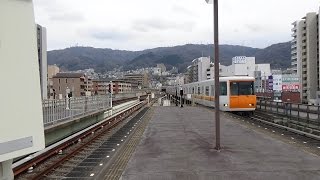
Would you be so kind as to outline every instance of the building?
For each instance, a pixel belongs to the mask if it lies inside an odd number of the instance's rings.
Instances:
[[[47,65],[47,41],[46,28],[41,26],[37,24],[36,26],[37,36],[37,43],[38,59],[39,67],[40,79],[41,91],[41,95],[42,99],[47,99],[48,97],[48,87],[47,70],[48,72]]]
[[[155,67],[157,68],[153,68],[153,70],[152,74],[154,75],[161,76],[162,75],[162,71],[161,68]]]
[[[113,93],[115,94],[124,93],[128,93],[134,91],[134,89],[138,89],[134,87],[137,87],[137,84],[133,84],[130,82],[125,81],[121,80],[114,80],[112,81],[113,87]]]
[[[149,87],[149,77],[147,73],[142,73],[144,74],[128,74],[124,75],[123,81],[129,82],[133,84],[137,84],[142,87]]]
[[[255,57],[237,56],[232,59],[232,64],[229,66],[219,64],[219,76],[245,76],[256,77],[256,82],[257,88],[263,89],[261,88],[265,86],[260,85],[266,82],[267,77],[271,74],[270,64],[255,64]],[[210,57],[201,57],[192,61],[192,65],[188,67],[187,72],[186,82],[193,82],[202,81],[210,79],[214,79],[214,63],[210,63]]]
[[[137,87],[137,84],[136,86],[131,84],[132,83],[121,80],[112,80],[112,90],[113,94],[124,93],[128,93],[133,91],[134,89],[131,87]],[[109,80],[92,80],[92,94],[95,95],[105,95],[109,94],[109,85],[111,81]]]
[[[226,68],[226,72],[223,72],[224,75],[229,76],[247,76],[254,77],[255,75],[254,71],[259,71],[261,72],[261,76],[267,76],[271,75],[271,73],[270,64],[256,64],[255,61],[255,57],[237,56],[232,58],[232,64]]]
[[[161,64],[157,64],[157,68],[160,68],[161,69],[161,73],[164,72],[166,72],[166,67],[162,62]]]
[[[92,82],[91,78],[90,78],[83,73],[59,73],[52,77],[53,81],[53,89],[54,99],[59,98],[59,99],[67,97],[66,96],[66,92],[69,91],[71,92],[73,98],[74,97],[85,96],[89,96],[91,95],[92,87]]]
[[[108,93],[110,81],[106,80],[101,80],[95,79],[93,80],[92,81],[92,94],[95,95],[107,95],[109,92]]]
[[[54,76],[58,73],[60,72],[60,68],[56,65],[48,65],[48,98],[50,99],[54,99],[53,84],[53,76]]]
[[[214,63],[211,63],[209,68],[207,68],[207,79],[214,79]],[[226,66],[219,64],[219,75],[222,76],[227,76],[226,74],[228,66]]]
[[[300,90],[299,84],[299,80],[298,75],[294,74],[278,73],[278,72],[269,76],[268,76],[267,80],[262,79],[262,81],[255,82],[258,83],[263,83],[259,86],[263,87],[262,89],[258,87],[255,87],[257,95],[260,96],[267,96],[277,101],[290,102],[301,103],[300,101],[300,97],[295,97],[300,94],[299,90]],[[261,71],[256,71],[259,72]]]
[[[299,78],[298,75],[294,74],[283,74],[282,77],[282,81],[281,85],[282,91],[288,91],[295,92],[299,92],[300,90]]]
[[[317,92],[319,89],[319,29],[319,21],[318,14],[314,12],[309,12],[311,13],[307,13],[305,17],[292,23],[293,26],[292,31],[292,37],[293,37],[291,49],[292,63],[292,70],[298,75],[299,79],[300,95],[303,103],[311,103],[315,101],[317,96]]]
[[[184,85],[185,83],[185,79],[184,75],[180,75],[176,76],[175,84],[178,85]]]
[[[207,80],[207,70],[210,66],[210,57],[201,57],[196,59],[195,58],[192,62],[192,65],[188,67],[189,78],[188,78],[191,82],[195,82]]]
[[[48,79],[52,79],[53,77],[54,76],[60,72],[60,68],[56,65],[48,65]]]

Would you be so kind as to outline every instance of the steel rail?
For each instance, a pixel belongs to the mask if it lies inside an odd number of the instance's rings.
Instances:
[[[97,124],[90,127],[84,132],[75,136],[67,141],[52,148],[33,158],[29,161],[20,165],[19,165],[13,169],[15,177],[16,176],[17,176],[29,169],[29,168],[34,166],[40,164],[51,157],[57,155],[61,149],[62,150],[63,150],[73,145],[80,139],[82,139],[89,136],[93,132],[95,132],[109,125],[109,123],[113,122],[117,119],[118,121],[116,122],[117,124],[126,117],[137,110],[136,107],[140,105],[138,104],[123,112],[116,115],[105,121],[101,124],[97,123]],[[115,104],[121,104],[137,98],[127,98],[129,99],[124,99],[115,101]],[[108,127],[108,129],[106,128],[108,131],[112,127]],[[129,114],[126,112],[130,112]],[[114,122],[113,125],[115,124]]]

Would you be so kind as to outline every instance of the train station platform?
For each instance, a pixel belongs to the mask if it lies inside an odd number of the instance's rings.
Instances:
[[[311,180],[320,178],[320,157],[302,150],[290,144],[266,135],[258,131],[248,128],[224,113],[221,113],[221,140],[222,150],[219,152],[213,149],[215,142],[214,112],[205,108],[197,107],[187,107],[183,108],[173,107],[155,107],[154,113],[148,125],[136,150],[132,156],[121,177],[122,180],[179,180],[235,179],[239,180],[262,179],[282,179],[306,179]]]

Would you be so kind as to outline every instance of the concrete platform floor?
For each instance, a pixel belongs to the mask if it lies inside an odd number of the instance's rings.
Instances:
[[[121,178],[123,180],[177,180],[194,180],[221,179],[225,180],[229,179],[244,180],[256,179],[275,180],[293,179],[302,180],[302,179],[313,180],[320,179],[320,157],[303,151],[291,145],[252,130],[237,123],[228,116],[221,114],[222,140],[223,149],[220,153],[212,149],[214,143],[214,113],[207,109],[195,107],[187,107],[183,108],[173,107],[156,107],[155,113],[148,126],[138,147],[129,162]]]

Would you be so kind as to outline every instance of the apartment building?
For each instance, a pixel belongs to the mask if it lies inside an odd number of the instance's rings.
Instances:
[[[292,69],[299,75],[300,93],[301,99],[303,103],[314,103],[317,97],[317,91],[319,91],[319,37],[319,19],[318,14],[314,12],[310,12],[303,18],[292,23],[293,26],[292,31],[292,37],[293,37],[291,49],[292,63]]]
[[[113,90],[114,94],[123,93],[128,93],[134,90],[133,87],[135,86],[134,84],[133,86],[131,82],[127,82],[122,80],[113,80],[112,82],[113,86]]]
[[[137,84],[142,87],[149,87],[149,83],[150,83],[149,77],[147,73],[142,73],[144,74],[128,74],[124,75],[123,81],[129,82],[133,84]]]
[[[188,67],[188,81],[193,82],[195,82],[207,80],[207,70],[210,66],[210,57],[202,57],[195,59],[192,61],[192,65]]]
[[[53,92],[54,96],[52,96],[56,99],[59,98],[65,98],[68,91],[72,94],[72,97],[86,96],[91,95],[92,87],[92,82],[91,78],[90,78],[83,73],[59,73],[52,77],[53,81]]]
[[[92,81],[92,91],[93,95],[107,95],[109,92],[108,93],[110,81],[106,80],[103,80],[95,79],[93,80]]]
[[[109,94],[109,85],[111,81],[109,80],[92,80],[92,94],[97,95],[105,95]],[[134,85],[133,85],[129,82],[128,82],[121,80],[113,80],[112,83],[112,90],[113,94],[124,93],[128,93],[132,91],[133,91],[133,89]]]
[[[48,72],[47,65],[47,41],[46,28],[41,26],[37,24],[36,26],[37,40],[37,47],[38,57],[39,69],[40,79],[41,91],[41,95],[42,99],[47,99],[48,97],[48,87],[47,70]]]

